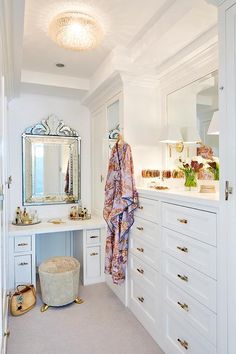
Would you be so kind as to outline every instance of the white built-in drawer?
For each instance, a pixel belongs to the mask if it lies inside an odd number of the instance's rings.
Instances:
[[[179,232],[199,240],[215,246],[216,244],[216,229],[217,225],[216,214],[209,212],[180,206],[167,203],[162,203],[162,225],[168,228]]]
[[[216,280],[216,249],[215,247],[176,232],[162,227],[162,250],[191,266],[205,274],[212,277]]]
[[[100,243],[100,229],[94,229],[90,230],[87,230],[86,233],[86,243],[89,244],[96,244]]]
[[[193,328],[187,323],[183,323],[185,322],[172,310],[167,305],[164,311],[164,332],[165,354],[180,354],[184,353],[197,354],[216,354],[216,347],[208,341]]]
[[[163,292],[163,297],[166,303],[181,317],[181,321],[189,324],[193,327],[208,340],[213,344],[216,345],[216,314],[202,305],[197,301],[172,283],[164,279],[162,288]]]
[[[86,252],[86,277],[89,278],[93,278],[100,277],[101,275],[101,261],[100,246],[96,246],[92,247],[87,247]]]
[[[168,254],[163,254],[162,261],[162,271],[163,275],[178,286],[210,309],[216,312],[216,281],[209,277],[203,274],[183,263],[172,257],[167,255]]]
[[[159,272],[158,272],[153,268],[149,266],[133,255],[131,254],[129,257],[130,270],[131,270],[130,276],[133,278],[134,277],[139,284],[147,289],[149,287],[151,292],[153,293],[154,291],[156,292],[160,286],[159,285]]]
[[[31,241],[31,236],[19,236],[14,238],[14,250],[16,253],[21,252],[28,252],[32,250]]]
[[[160,203],[159,201],[145,198],[139,197],[139,206],[135,211],[135,215],[139,217],[141,217],[147,220],[154,222],[159,222],[160,218]]]
[[[160,269],[160,249],[152,246],[148,244],[144,241],[140,239],[135,237],[131,237],[130,240],[131,245],[130,249],[131,253],[138,257],[141,261],[146,262],[149,266],[153,267],[158,270]]]
[[[131,290],[131,300],[138,304],[141,312],[145,313],[146,316],[154,323],[156,318],[155,307],[155,293],[149,291],[149,288],[145,289],[145,287],[140,286],[139,282],[134,279],[131,279],[130,285],[131,287],[130,292]]]
[[[27,284],[31,284],[32,282],[32,269],[31,271],[32,265],[32,256],[30,255],[23,255],[19,256],[15,256],[14,259],[14,271],[15,287],[18,285],[23,284],[21,285]]]
[[[147,242],[152,245],[159,247],[161,247],[161,242],[160,227],[159,225],[149,221],[143,219],[135,216],[135,220],[133,225],[131,229],[131,233],[138,237],[142,240]]]

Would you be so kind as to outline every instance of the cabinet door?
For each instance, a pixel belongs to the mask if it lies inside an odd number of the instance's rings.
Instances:
[[[94,212],[101,215],[103,210],[104,198],[104,191],[106,175],[108,159],[107,145],[108,146],[106,130],[106,117],[105,108],[101,108],[92,114],[92,189],[92,203]]]
[[[23,255],[21,256],[15,256],[14,261],[15,284],[15,288],[17,285],[24,284],[31,284],[32,282],[32,270],[31,255]]]
[[[100,246],[95,246],[97,247],[88,247],[86,250],[86,278],[97,278],[101,276],[101,261]]]

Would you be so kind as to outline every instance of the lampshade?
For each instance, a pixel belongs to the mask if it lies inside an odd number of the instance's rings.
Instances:
[[[219,110],[215,111],[212,117],[212,119],[209,126],[207,134],[210,135],[219,135],[219,111],[217,111]]]
[[[54,18],[50,24],[49,29],[49,35],[53,41],[57,43],[60,46],[64,48],[81,51],[91,49],[98,46],[102,39],[104,34],[102,28],[98,22],[92,17],[86,14],[78,12],[64,12],[59,14]]]
[[[161,133],[159,139],[160,142],[163,143],[173,144],[178,143],[183,141],[183,137],[182,136],[179,128],[171,125],[169,125],[162,128]]]
[[[182,132],[184,143],[185,144],[195,144],[201,141],[201,139],[199,135],[196,127],[184,127],[182,128]]]

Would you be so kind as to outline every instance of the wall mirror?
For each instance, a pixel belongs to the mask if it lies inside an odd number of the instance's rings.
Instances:
[[[81,183],[80,162],[80,146],[81,140],[77,132],[71,128],[67,126],[55,116],[51,115],[46,119],[35,125],[26,129],[22,136],[23,159],[22,163],[23,177],[23,205],[59,204],[64,203],[77,203],[80,199],[80,187]]]
[[[200,141],[205,145],[210,146],[213,150],[215,156],[219,156],[219,135],[215,134],[211,136],[209,129],[214,113],[218,111],[218,71],[215,71],[167,95],[167,113],[168,125],[178,126],[183,136],[183,141],[188,141],[185,135],[187,130],[186,128],[192,128],[196,130],[196,134],[200,137]]]

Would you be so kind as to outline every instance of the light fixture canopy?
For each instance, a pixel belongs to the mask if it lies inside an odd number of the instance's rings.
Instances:
[[[51,39],[61,47],[72,50],[83,51],[91,49],[97,47],[101,42],[104,35],[103,30],[101,26],[93,17],[83,13],[79,12],[75,12],[63,12],[54,17],[51,22],[49,26],[49,35]]]

